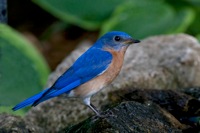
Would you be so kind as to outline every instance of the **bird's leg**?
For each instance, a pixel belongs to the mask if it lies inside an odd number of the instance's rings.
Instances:
[[[100,117],[100,113],[99,112],[93,104],[91,104],[87,106],[91,108],[90,109],[94,111],[98,117],[99,115]]]
[[[110,114],[108,115],[103,114],[103,115],[99,113],[99,112],[93,104],[91,104],[86,106],[90,107],[91,111],[92,109],[94,113],[95,112],[98,117],[103,118],[110,116]]]
[[[90,97],[86,97],[88,98],[83,99],[84,104],[88,106],[92,111],[96,113],[97,116],[101,116],[99,112],[94,105],[90,103]]]

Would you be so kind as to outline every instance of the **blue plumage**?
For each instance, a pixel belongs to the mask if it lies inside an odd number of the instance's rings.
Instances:
[[[33,96],[18,104],[14,107],[12,109],[15,111],[27,106],[33,104],[35,100],[36,100],[42,96],[42,94],[43,94],[49,89],[46,89],[41,92]]]
[[[98,115],[99,115],[98,111],[90,103],[90,97],[97,92],[103,87],[112,81],[118,74],[121,68],[123,61],[124,54],[129,45],[134,43],[138,43],[140,41],[132,39],[128,34],[123,32],[113,31],[114,32],[109,32],[103,36],[90,48],[81,56],[80,56],[70,68],[58,78],[56,82],[50,87],[18,104],[13,108],[14,111],[19,109],[30,105],[35,106],[40,103],[51,98],[58,96],[64,93],[70,94],[72,92],[73,95],[78,96],[82,98],[84,103],[88,106]],[[115,64],[118,67],[115,71]],[[121,59],[118,61],[119,58],[123,58]]]
[[[29,105],[35,106],[40,103],[44,101],[62,94],[68,92],[74,88],[94,78],[107,69],[112,60],[112,56],[109,52],[93,47],[92,47],[86,51],[83,55],[79,57],[76,61],[64,74],[60,76],[51,88],[45,90],[40,93],[33,96],[34,97],[29,98],[21,103],[20,103],[13,108],[13,110],[17,110],[21,108],[25,107]],[[102,65],[97,65],[100,64]]]
[[[82,55],[76,61],[64,74],[60,76],[56,82],[54,83],[53,88],[58,89],[60,89],[77,80],[81,80],[80,81],[81,84],[95,77],[99,74],[106,69],[111,62],[112,60],[112,56],[109,52],[93,47],[89,49]]]

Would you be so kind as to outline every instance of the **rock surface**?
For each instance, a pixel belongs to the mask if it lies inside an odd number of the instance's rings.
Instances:
[[[67,133],[73,133],[77,132],[90,133],[123,133],[145,133],[149,132],[156,133],[167,133],[172,132],[181,133],[181,130],[183,127],[174,117],[162,109],[160,107],[153,104],[147,105],[142,104],[135,102],[122,102],[122,103],[118,105],[110,110],[103,113],[103,118],[95,116],[92,117],[76,125],[71,127],[64,130]]]
[[[4,114],[0,114],[0,133],[42,133],[45,131],[41,128],[36,126],[31,124],[32,123],[26,122],[21,118],[21,117],[8,114],[2,113]]]
[[[138,45],[130,46],[126,54],[124,64],[121,72],[117,79],[109,86],[99,93],[92,98],[92,102],[95,106],[100,107],[105,104],[108,99],[108,92],[121,88],[125,88],[129,87],[133,88],[158,89],[178,89],[182,88],[200,86],[200,45],[196,39],[188,35],[182,34],[175,35],[161,36],[151,37],[144,40]],[[30,121],[36,125],[40,126],[44,128],[49,132],[53,132],[58,131],[66,126],[71,124],[75,124],[83,120],[92,114],[91,110],[82,104],[80,101],[72,99],[65,99],[64,100],[62,96],[45,102],[30,110],[26,116],[26,121]],[[61,75],[77,58],[80,55],[88,48],[90,43],[86,42],[82,46],[78,48],[68,57],[59,65],[55,72],[51,75],[49,79],[48,86],[52,85],[59,75]]]
[[[186,88],[182,90],[183,92],[194,97],[200,101],[200,87],[192,87],[190,88]]]
[[[181,92],[180,92],[173,90],[156,90],[132,89],[123,89],[125,90],[120,90],[114,91],[109,93],[109,104],[113,104],[122,102],[123,101],[137,101],[141,103],[152,102],[158,105],[173,115],[176,119],[185,124],[188,124],[192,126],[195,124],[195,121],[194,123],[190,123],[189,119],[185,119],[186,118],[196,117],[200,116],[200,101],[195,98]],[[196,123],[197,124],[198,124],[198,120]]]

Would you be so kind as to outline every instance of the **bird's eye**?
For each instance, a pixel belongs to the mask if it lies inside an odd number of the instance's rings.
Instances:
[[[119,36],[115,36],[114,40],[116,41],[120,41],[121,39]]]

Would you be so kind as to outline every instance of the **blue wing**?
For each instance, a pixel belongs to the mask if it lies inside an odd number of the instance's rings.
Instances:
[[[29,105],[35,106],[40,103],[46,100],[68,92],[78,86],[90,80],[103,73],[108,67],[112,60],[112,54],[106,51],[92,47],[90,49],[86,51],[83,55],[79,57],[76,61],[64,74],[59,77],[52,87],[43,91],[42,92],[31,97],[19,104],[14,107],[13,110],[16,110]]]

